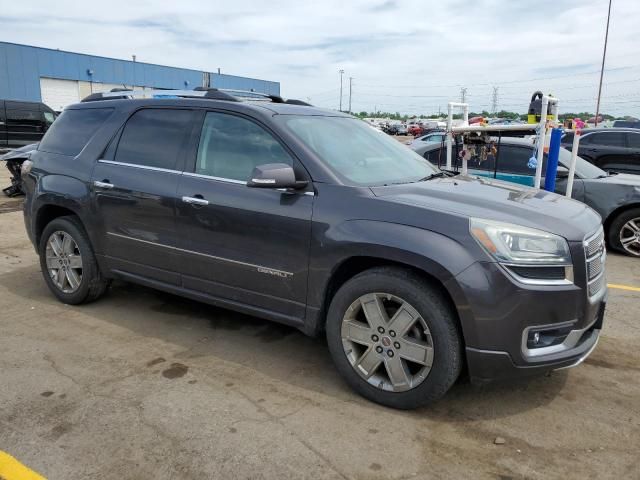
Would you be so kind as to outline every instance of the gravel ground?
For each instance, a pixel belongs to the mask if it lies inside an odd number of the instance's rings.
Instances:
[[[527,382],[475,387],[462,380],[438,405],[411,412],[394,411],[371,403],[353,394],[334,371],[324,340],[307,338],[293,329],[132,285],[117,282],[106,297],[93,304],[74,308],[57,302],[47,290],[23,226],[19,200],[0,200],[0,249],[0,402],[0,448],[50,479],[101,479],[306,478],[310,479],[557,478],[640,478],[640,315],[640,292],[611,289],[603,334],[597,349],[581,366]],[[609,282],[640,287],[640,261],[610,254],[608,261]]]

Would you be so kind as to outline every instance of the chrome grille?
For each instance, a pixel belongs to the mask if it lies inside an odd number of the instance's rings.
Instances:
[[[597,253],[599,252],[600,248],[604,242],[604,236],[602,229],[592,237],[585,241],[585,251],[587,258],[593,257]]]
[[[584,241],[584,246],[586,261],[586,267],[588,292],[590,298],[602,290],[605,284],[605,263],[606,253],[603,230],[601,228],[598,232]]]
[[[588,279],[591,280],[595,278],[602,273],[604,269],[604,265],[601,256],[597,256],[591,260],[587,262],[587,267]]]
[[[592,297],[600,291],[601,291],[604,286],[605,280],[605,279],[604,275],[602,275],[596,279],[589,284],[589,296]]]

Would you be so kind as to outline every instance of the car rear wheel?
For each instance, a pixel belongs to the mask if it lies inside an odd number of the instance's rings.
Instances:
[[[69,304],[77,304],[86,303],[97,299],[104,293],[108,285],[108,281],[102,277],[89,240],[79,220],[73,216],[66,216],[54,219],[45,228],[41,236],[39,247],[40,262],[43,275],[50,290],[61,302]]]
[[[640,257],[640,208],[635,208],[622,213],[615,218],[611,223],[608,234],[609,243],[612,248],[622,253],[636,257]]]
[[[396,408],[409,409],[425,405],[442,397],[458,378],[462,365],[462,344],[456,324],[455,316],[439,291],[413,272],[393,267],[381,267],[365,271],[347,282],[338,290],[331,303],[327,319],[327,338],[332,357],[339,371],[352,388],[365,397],[377,403]]]

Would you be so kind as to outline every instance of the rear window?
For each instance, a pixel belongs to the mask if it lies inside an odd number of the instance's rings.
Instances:
[[[74,156],[80,153],[87,143],[100,127],[113,112],[114,108],[102,108],[98,109],[92,108],[93,109],[70,110],[65,110],[53,123],[43,138],[38,149],[42,151],[70,156]]]

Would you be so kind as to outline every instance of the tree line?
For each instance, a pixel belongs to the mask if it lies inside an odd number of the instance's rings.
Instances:
[[[370,112],[362,111],[360,112],[352,112],[352,114],[360,118],[388,118],[394,120],[406,121],[410,119],[439,119],[446,118],[446,114],[412,115],[402,114],[398,112]],[[485,110],[481,112],[469,112],[469,118],[480,116],[490,118],[500,118],[512,120],[527,120],[527,114],[522,114],[515,112],[502,110],[493,114]],[[559,120],[579,118],[586,120],[595,116],[595,113],[585,112],[580,112],[576,113],[568,112],[559,114]],[[613,120],[624,117],[615,117],[611,115],[600,113],[600,116],[605,120]],[[457,113],[452,117],[455,119],[461,119],[463,114]]]

